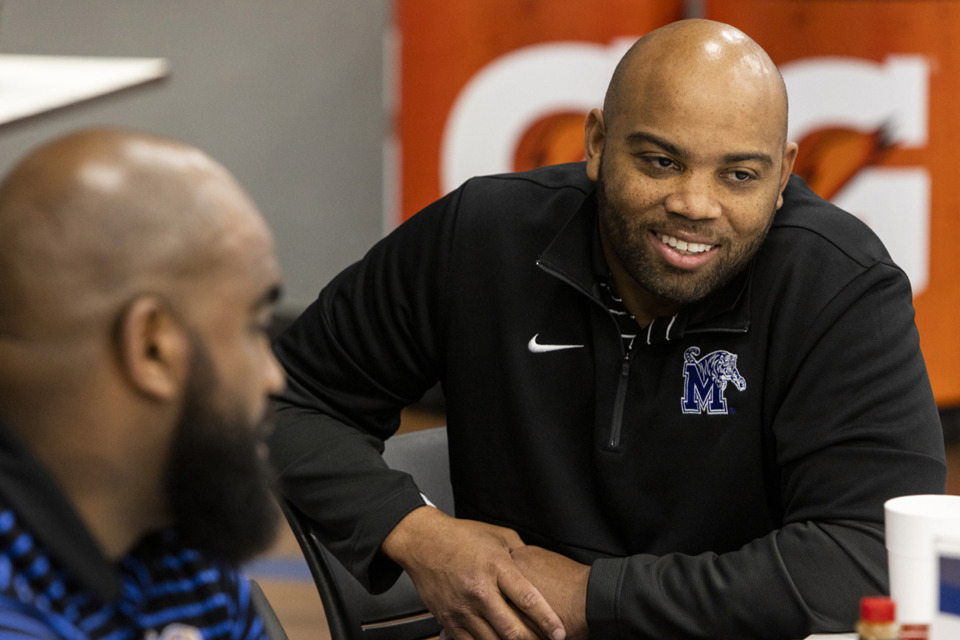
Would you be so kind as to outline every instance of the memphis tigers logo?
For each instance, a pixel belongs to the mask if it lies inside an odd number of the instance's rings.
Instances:
[[[694,346],[685,349],[683,370],[684,380],[684,395],[682,399],[682,411],[686,414],[699,414],[705,411],[709,414],[728,414],[728,409],[724,394],[729,381],[740,391],[746,390],[746,381],[738,372],[736,364],[738,356],[725,350],[718,350],[710,353],[698,360],[700,349]]]

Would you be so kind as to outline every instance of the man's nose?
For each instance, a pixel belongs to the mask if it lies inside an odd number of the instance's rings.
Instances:
[[[679,178],[674,189],[666,198],[665,205],[668,211],[692,219],[705,219],[716,218],[721,215],[722,209],[715,192],[716,187],[711,176],[700,172],[695,173],[691,172]]]
[[[269,395],[281,392],[286,387],[286,375],[284,370],[276,358],[269,346],[267,346],[265,356],[265,379],[266,391]]]

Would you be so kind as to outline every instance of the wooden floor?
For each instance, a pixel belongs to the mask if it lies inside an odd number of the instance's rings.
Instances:
[[[259,582],[275,610],[290,640],[329,640],[330,636],[327,628],[322,606],[313,583],[292,533],[285,526],[274,547],[266,556],[249,567],[248,573]],[[947,493],[960,495],[960,440],[947,445],[948,472]],[[405,414],[402,430],[413,430],[443,424],[442,416],[428,413],[413,412]]]

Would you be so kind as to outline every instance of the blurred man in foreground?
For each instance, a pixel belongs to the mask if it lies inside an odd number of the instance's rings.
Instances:
[[[266,332],[279,291],[280,276],[269,231],[253,203],[225,169],[198,150],[173,141],[127,131],[91,130],[64,136],[30,153],[0,184],[0,480],[0,629],[14,637],[249,639],[265,638],[262,621],[250,603],[249,584],[234,568],[271,544],[277,519],[263,443],[268,394],[282,390],[284,377],[270,350]]]

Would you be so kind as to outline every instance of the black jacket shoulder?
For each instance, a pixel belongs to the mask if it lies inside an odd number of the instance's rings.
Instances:
[[[810,189],[799,176],[793,175],[784,191],[784,204],[775,216],[767,244],[777,245],[787,237],[791,243],[819,244],[825,243],[863,267],[869,267],[881,262],[895,266],[888,252],[879,237],[862,221],[852,214],[823,199]],[[825,245],[822,249],[829,250]]]

